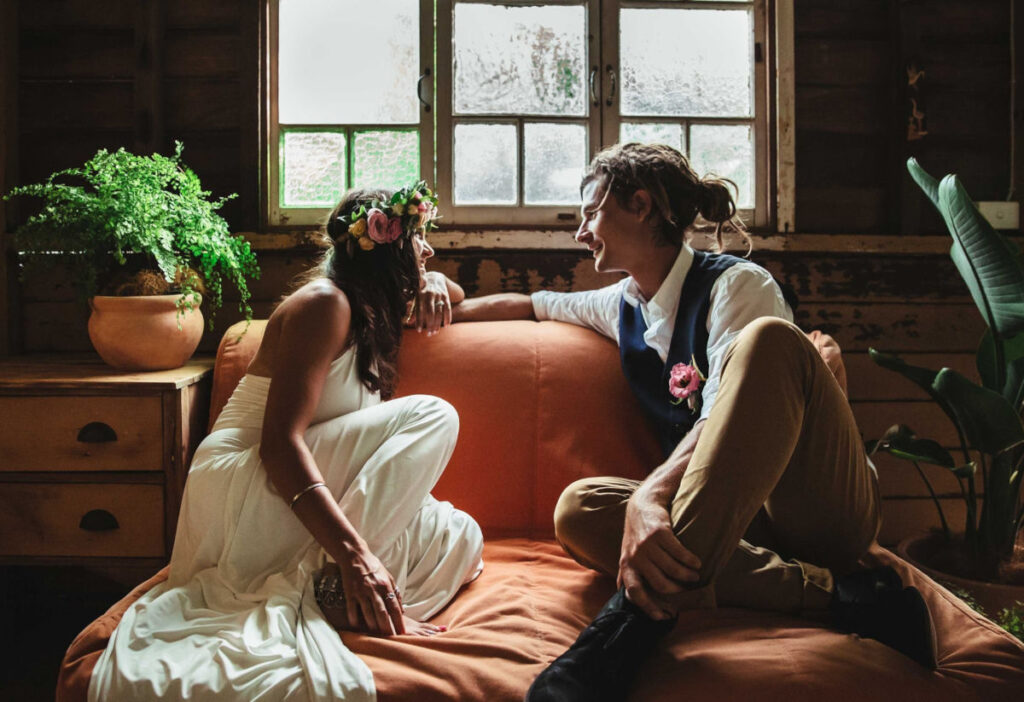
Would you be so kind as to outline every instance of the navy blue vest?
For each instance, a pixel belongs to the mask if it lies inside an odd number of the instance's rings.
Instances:
[[[694,259],[683,285],[667,360],[663,363],[655,350],[646,345],[643,336],[647,329],[641,311],[624,300],[620,301],[619,338],[621,362],[625,376],[645,412],[652,421],[666,458],[696,422],[700,412],[690,410],[685,400],[677,405],[671,404],[674,399],[668,391],[670,369],[677,363],[690,364],[694,358],[701,373],[706,376],[709,371],[707,353],[708,334],[707,325],[712,287],[720,275],[731,266],[743,260],[735,256],[694,251]]]

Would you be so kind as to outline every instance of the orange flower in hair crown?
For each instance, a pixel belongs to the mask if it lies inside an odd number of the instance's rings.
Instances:
[[[414,186],[404,188],[396,192],[387,200],[371,200],[369,205],[361,205],[346,216],[338,217],[339,221],[345,225],[350,236],[348,243],[349,253],[354,254],[356,246],[365,251],[370,251],[377,245],[385,245],[395,243],[401,248],[405,239],[421,232],[436,230],[437,208],[437,198],[422,180]]]

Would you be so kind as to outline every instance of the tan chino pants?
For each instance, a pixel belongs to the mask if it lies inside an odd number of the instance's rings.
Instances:
[[[865,457],[862,442],[846,397],[812,344],[797,327],[781,319],[765,317],[748,325],[726,352],[717,399],[669,510],[675,532],[682,544],[701,559],[700,581],[675,602],[682,609],[720,605],[796,613],[826,608],[833,588],[832,574],[852,571],[878,533],[879,517],[878,483]],[[563,492],[554,514],[556,535],[568,553],[583,565],[615,577],[618,568],[626,504],[639,482],[618,478],[595,478],[575,482]]]

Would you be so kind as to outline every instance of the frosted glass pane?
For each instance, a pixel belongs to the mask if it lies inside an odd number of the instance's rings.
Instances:
[[[584,125],[569,124],[527,123],[524,127],[524,167],[525,203],[533,205],[548,204],[563,204],[578,205],[580,201],[580,183],[587,159],[587,146],[586,129]]]
[[[516,132],[515,125],[497,124],[458,124],[454,131],[454,204],[517,204],[518,178]]]
[[[353,136],[353,187],[362,188],[378,188],[399,189],[406,186],[413,186],[419,179],[420,170],[419,155],[419,134],[414,130],[384,130],[380,131],[357,131]]]
[[[620,13],[622,81],[620,109],[622,115],[703,116],[752,116],[753,65],[752,50],[752,18],[749,10],[659,9],[624,9]]]
[[[686,154],[685,131],[682,124],[676,123],[648,123],[622,122],[620,126],[620,139],[621,143],[636,142],[647,144],[667,144]]]
[[[708,173],[733,180],[738,187],[737,207],[748,209],[754,207],[754,154],[753,131],[748,125],[693,125],[690,130],[691,144],[690,162],[695,171],[702,176]]]
[[[586,14],[583,6],[514,7],[460,3],[455,6],[453,46],[454,66],[454,110],[461,114],[486,114],[507,113],[541,115],[584,115],[586,95]]]
[[[419,0],[280,0],[278,69],[279,77],[279,121],[284,124],[415,124],[419,118],[416,84],[419,74]]]
[[[281,204],[286,207],[329,207],[335,204],[346,189],[346,139],[344,133],[334,132],[284,132],[281,156]]]

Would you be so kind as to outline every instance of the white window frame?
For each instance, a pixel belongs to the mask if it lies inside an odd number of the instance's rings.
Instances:
[[[268,113],[266,154],[268,222],[271,227],[294,227],[323,224],[330,208],[306,208],[284,207],[280,201],[283,155],[280,148],[282,130],[279,121],[278,98],[278,65],[280,4],[279,0],[270,0],[268,9],[267,106]],[[346,131],[347,178],[351,181],[353,170],[353,134],[362,129],[391,130],[418,128],[420,144],[420,178],[429,182],[434,181],[434,168],[431,157],[434,152],[434,127],[431,100],[420,99],[418,107],[419,124],[287,125],[296,129],[311,129],[322,127],[326,131]],[[433,21],[424,21],[424,17],[433,18],[434,0],[419,0],[420,24],[419,38],[420,44],[419,59],[421,80],[414,89],[429,90],[433,88]]]
[[[457,116],[453,115],[453,59],[452,55],[453,13],[456,0],[438,0],[437,5],[437,79],[437,127],[438,137],[436,158],[437,190],[442,200],[446,224],[461,226],[500,225],[508,227],[553,227],[579,224],[579,203],[552,206],[504,205],[455,206],[454,201],[454,128],[457,123],[510,123],[516,126],[517,137],[518,197],[524,192],[524,124],[533,122],[556,123],[587,123],[588,161],[601,147],[601,111],[592,109],[589,88],[586,101],[588,112],[583,116],[525,115],[516,113]],[[600,28],[598,7],[601,0],[467,0],[457,0],[463,4],[471,3],[533,6],[546,5],[581,6],[585,7],[588,39],[585,65],[589,72],[598,60]]]
[[[470,122],[511,122],[517,125],[519,188],[523,190],[523,124],[530,122],[587,121],[589,158],[603,146],[617,142],[620,125],[617,89],[611,106],[604,104],[611,93],[611,69],[618,73],[618,16],[620,7],[698,7],[707,9],[752,6],[754,32],[750,42],[760,44],[759,59],[754,62],[754,119],[692,118],[694,123],[752,123],[755,143],[755,209],[740,211],[748,225],[762,231],[774,222],[778,231],[795,231],[794,194],[795,173],[793,135],[793,0],[750,0],[743,2],[696,0],[546,0],[546,4],[585,5],[589,33],[587,71],[597,67],[600,78],[594,84],[596,96],[588,92],[589,115],[585,118],[514,115],[489,115],[465,119]],[[438,37],[451,37],[454,0],[437,0],[434,17],[435,0],[420,0],[420,53],[422,88],[418,126],[420,138],[421,178],[435,185],[445,216],[443,229],[434,235],[442,249],[481,246],[517,248],[576,248],[569,230],[579,224],[578,206],[453,206],[452,137],[458,117],[452,115],[452,40],[438,40],[435,64],[434,30]],[[266,155],[268,224],[277,229],[299,228],[322,223],[327,208],[283,208],[280,204],[280,134],[277,105],[278,0],[268,0],[267,133]],[[360,128],[405,128],[397,125],[344,125],[349,133]],[[686,121],[682,118],[628,117],[628,121]],[[505,4],[538,5],[537,0],[499,0]],[[351,175],[352,143],[348,140],[348,155]],[[597,110],[591,106],[595,96],[602,105]],[[491,0],[459,0],[463,2],[487,2]]]

